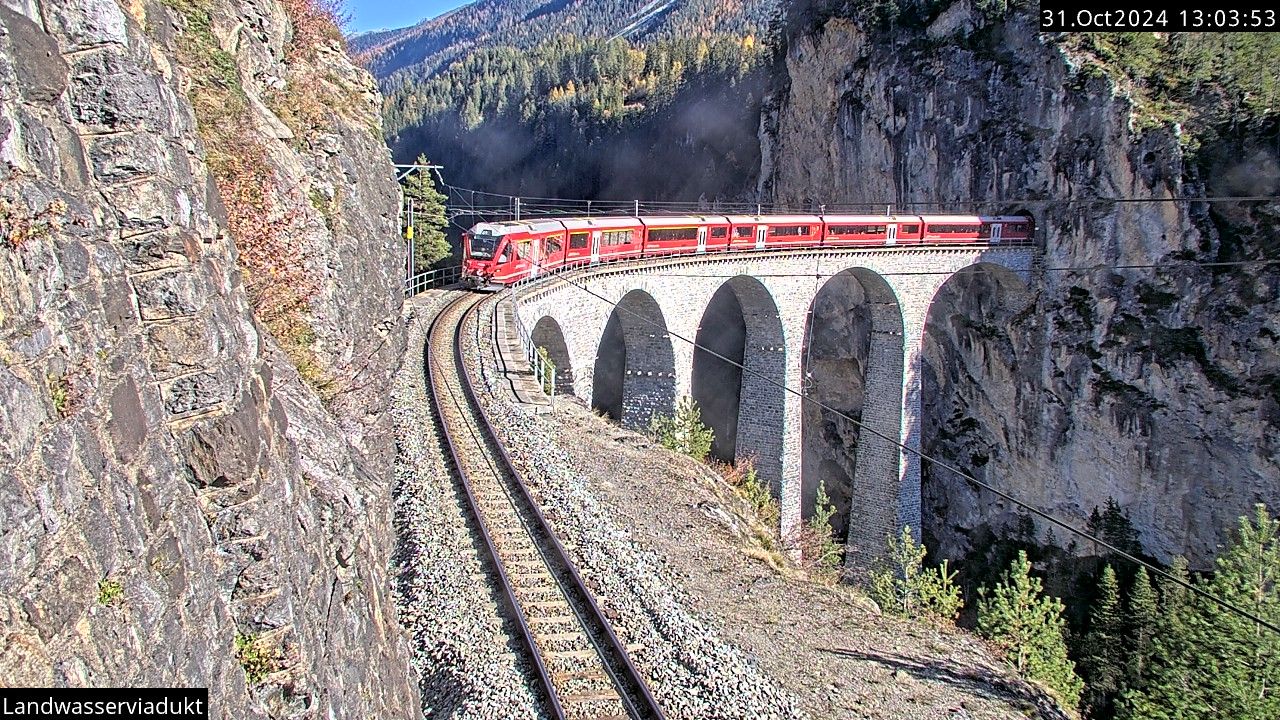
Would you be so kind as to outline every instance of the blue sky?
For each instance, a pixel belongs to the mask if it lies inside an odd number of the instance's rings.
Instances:
[[[463,4],[467,4],[470,0],[348,0],[345,4],[347,11],[352,15],[352,20],[347,30],[352,33],[369,30],[410,26],[426,18],[437,16]]]

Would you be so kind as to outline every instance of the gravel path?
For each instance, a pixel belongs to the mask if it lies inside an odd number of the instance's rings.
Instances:
[[[409,303],[409,349],[394,388],[392,409],[399,449],[392,495],[398,546],[392,565],[397,575],[396,596],[401,622],[412,635],[413,665],[418,675],[425,717],[519,719],[538,717],[536,693],[526,685],[526,674],[517,659],[519,652],[505,629],[464,514],[464,500],[454,488],[426,390],[422,351],[430,321],[455,294],[433,291],[419,296]]]

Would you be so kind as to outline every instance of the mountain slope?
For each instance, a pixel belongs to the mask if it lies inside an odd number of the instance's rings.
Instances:
[[[385,89],[384,128],[395,158],[405,162],[422,154],[444,165],[451,184],[494,191],[559,197],[660,199],[739,198],[751,193],[759,165],[757,132],[769,42],[760,40],[782,0],[569,0],[496,2],[484,0],[405,30],[368,35],[352,40]]]
[[[527,49],[558,33],[588,38],[624,37],[633,41],[726,33],[743,34],[760,32],[780,5],[780,0],[482,0],[405,29],[365,34],[351,39],[352,50],[361,56],[369,70],[386,85],[400,81],[396,76],[429,77],[474,49],[503,46]]]

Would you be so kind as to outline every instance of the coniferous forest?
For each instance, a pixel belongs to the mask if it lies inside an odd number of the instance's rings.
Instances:
[[[585,2],[481,4],[417,29],[413,41],[374,34],[354,41],[376,73],[383,71],[386,133],[396,159],[407,162],[422,152],[447,167],[450,184],[529,196],[623,199],[740,199],[752,193],[759,162],[758,123],[778,6],[776,0],[733,2],[708,0],[687,3]],[[460,36],[476,39],[459,44]]]

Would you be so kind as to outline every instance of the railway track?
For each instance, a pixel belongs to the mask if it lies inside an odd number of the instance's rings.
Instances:
[[[446,307],[434,320],[428,334],[427,373],[433,404],[491,567],[507,604],[507,611],[547,697],[547,705],[555,718],[578,720],[597,719],[664,720],[661,711],[606,620],[500,444],[474,394],[462,351],[463,329],[485,296],[465,295]]]

